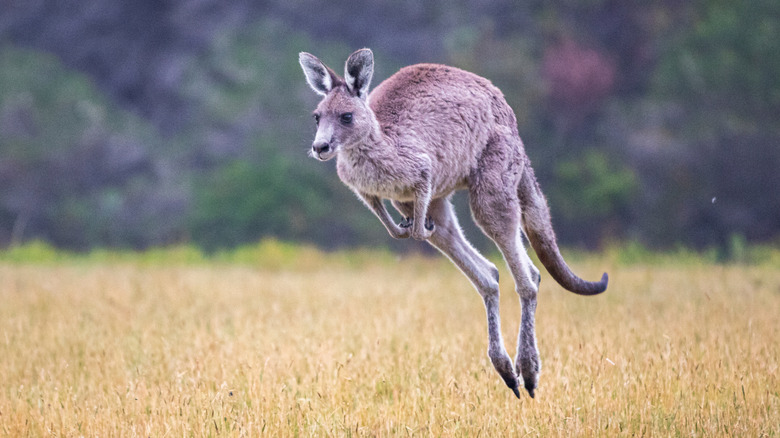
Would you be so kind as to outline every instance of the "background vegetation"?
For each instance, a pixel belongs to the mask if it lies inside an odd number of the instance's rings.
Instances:
[[[348,190],[341,186],[332,168],[305,157],[314,129],[309,115],[317,98],[306,86],[296,60],[297,51],[311,51],[338,69],[350,51],[367,45],[377,56],[376,84],[404,65],[421,61],[449,63],[488,77],[503,90],[518,116],[520,131],[551,205],[558,235],[565,245],[597,248],[619,241],[636,241],[653,248],[718,248],[727,257],[736,243],[777,242],[780,234],[780,43],[780,3],[771,0],[629,1],[450,1],[344,2],[213,0],[149,2],[94,0],[64,3],[53,1],[1,3],[0,10],[0,247],[36,239],[79,251],[95,247],[140,248],[176,243],[193,243],[209,251],[240,245],[268,236],[311,243],[328,248],[359,245],[397,246]]]

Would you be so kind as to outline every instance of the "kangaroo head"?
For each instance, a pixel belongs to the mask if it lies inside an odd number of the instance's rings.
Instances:
[[[335,157],[339,150],[361,143],[368,137],[377,122],[367,102],[368,91],[373,72],[373,55],[370,49],[362,49],[353,53],[346,61],[344,80],[312,54],[302,52],[299,56],[299,61],[310,87],[324,97],[313,114],[317,127],[317,132],[309,154],[318,160],[325,161]]]

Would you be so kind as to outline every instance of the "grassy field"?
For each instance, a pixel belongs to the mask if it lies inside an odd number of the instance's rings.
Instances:
[[[610,271],[610,289],[599,297],[578,297],[563,291],[543,272],[536,325],[544,368],[535,399],[516,399],[494,372],[486,356],[486,329],[482,302],[465,278],[443,258],[400,257],[384,253],[326,254],[271,245],[259,252],[207,260],[187,252],[65,258],[40,262],[0,260],[0,435],[5,436],[716,436],[779,436],[780,432],[780,271],[777,266],[718,265],[693,261],[623,264],[610,257],[576,258],[573,268],[585,278],[597,278],[604,269]],[[506,270],[502,269],[502,320],[507,347],[512,356],[521,309]]]

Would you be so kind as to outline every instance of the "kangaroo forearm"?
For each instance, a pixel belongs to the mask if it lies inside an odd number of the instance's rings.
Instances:
[[[412,237],[419,240],[424,240],[430,237],[433,230],[433,226],[432,222],[427,221],[429,204],[431,203],[432,191],[430,179],[429,178],[419,184],[415,191],[415,197],[413,206],[413,216],[414,222],[412,226]]]
[[[406,230],[396,225],[393,219],[390,215],[382,201],[382,199],[376,196],[359,193],[359,195],[364,202],[386,228],[392,237],[397,238],[402,238],[408,236]]]

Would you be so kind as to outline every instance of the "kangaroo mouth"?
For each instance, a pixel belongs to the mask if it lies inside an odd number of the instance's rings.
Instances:
[[[308,155],[313,158],[319,161],[327,161],[335,157],[337,152],[337,147],[330,145],[328,147],[322,148],[323,147],[310,149]]]

